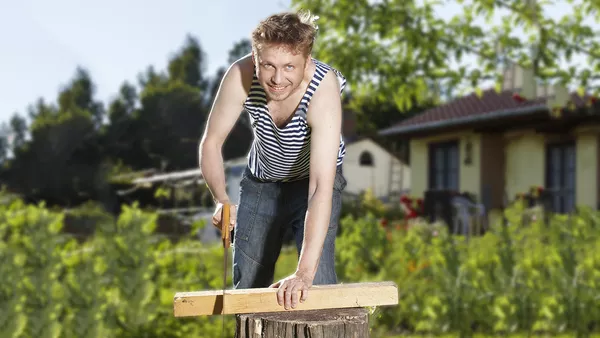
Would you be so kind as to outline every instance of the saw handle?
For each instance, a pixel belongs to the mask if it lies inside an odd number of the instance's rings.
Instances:
[[[229,248],[231,243],[231,233],[229,229],[230,221],[230,217],[231,205],[228,203],[224,203],[222,208],[221,227],[221,237],[223,244],[224,248]]]

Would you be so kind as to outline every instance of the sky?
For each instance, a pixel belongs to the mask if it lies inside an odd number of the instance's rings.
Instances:
[[[0,0],[0,121],[7,121],[16,110],[24,114],[27,106],[41,97],[54,103],[61,86],[68,84],[78,65],[89,70],[97,89],[97,98],[106,103],[125,79],[137,84],[137,75],[151,65],[160,70],[166,69],[169,57],[182,46],[188,33],[197,37],[208,58],[208,73],[212,76],[220,66],[227,66],[228,52],[236,41],[247,37],[260,20],[271,14],[289,9],[290,0],[220,0],[216,1],[200,0],[112,0],[92,1],[70,0]]]
[[[26,113],[26,107],[41,97],[50,102],[55,102],[58,92],[74,75],[77,66],[82,66],[89,71],[96,86],[96,98],[107,103],[125,80],[137,84],[137,75],[151,65],[160,70],[164,70],[171,55],[181,47],[187,34],[197,37],[208,58],[208,73],[211,77],[220,66],[227,66],[227,53],[235,42],[247,37],[259,21],[271,14],[289,9],[290,0],[220,0],[216,1],[200,0],[132,0],[122,1],[114,0],[92,1],[70,0],[0,0],[0,76],[0,122],[7,121],[14,112]],[[458,5],[449,5],[437,12],[447,18],[460,12]],[[569,6],[565,2],[552,9],[550,16],[563,15],[569,11]]]

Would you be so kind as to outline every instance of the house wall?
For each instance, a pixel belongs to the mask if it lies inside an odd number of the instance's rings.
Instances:
[[[347,183],[346,192],[357,194],[368,189],[369,189],[378,197],[388,196],[392,184],[391,175],[391,161],[395,161],[395,169],[393,174],[398,175],[393,181],[397,185],[401,184],[402,190],[408,190],[411,186],[411,171],[409,167],[402,163],[388,151],[369,139],[365,139],[357,142],[351,143],[346,146],[346,153],[344,159],[343,170]],[[359,160],[364,150],[370,152],[373,158],[374,166],[361,166]],[[391,188],[400,188],[396,186]]]
[[[600,173],[600,152],[598,130],[584,128],[580,128],[575,131],[576,137],[576,204],[594,208],[598,207],[598,202],[600,186],[598,181]]]
[[[543,134],[537,134],[531,130],[504,134],[506,145],[504,154],[506,158],[505,176],[506,184],[505,188],[508,200],[513,200],[518,193],[527,193],[531,186],[545,186],[545,138]]]
[[[507,147],[506,148],[505,155],[507,159],[505,178],[506,178],[506,190],[509,200],[513,199],[517,193],[526,193],[532,185],[545,187],[545,178],[546,144],[551,141],[560,140],[574,139],[576,146],[576,204],[597,208],[600,191],[599,179],[600,157],[598,130],[585,128],[577,128],[572,135],[546,135],[529,130],[505,134]]]
[[[477,196],[480,196],[481,176],[481,135],[468,131],[469,132],[443,134],[425,138],[413,139],[410,142],[411,166],[412,170],[411,175],[411,195],[422,197],[428,189],[429,171],[429,156],[428,143],[437,142],[453,140],[459,140],[459,156],[460,160],[459,175],[459,188],[461,192],[466,191],[473,193]],[[471,142],[472,151],[471,164],[465,164],[465,149],[467,142]]]
[[[428,172],[429,164],[428,143],[459,139],[460,166],[459,183],[460,191],[474,193],[479,201],[487,204],[490,220],[494,223],[501,220],[505,199],[512,201],[518,193],[527,193],[532,186],[545,186],[546,156],[546,145],[550,142],[571,139],[576,141],[576,204],[600,208],[600,127],[586,127],[577,129],[574,133],[561,135],[537,133],[533,130],[522,130],[500,134],[487,133],[478,135],[472,132],[455,133],[411,140],[410,147],[412,175],[411,180],[411,195],[422,196],[428,189]],[[471,165],[465,164],[465,144],[469,139],[472,143],[473,156]]]
[[[429,139],[411,139],[409,144],[410,160],[410,165],[412,169],[411,182],[411,188],[410,195],[423,197],[428,185],[428,149],[427,145]]]

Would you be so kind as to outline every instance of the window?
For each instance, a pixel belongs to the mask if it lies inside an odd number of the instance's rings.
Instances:
[[[374,164],[373,158],[372,154],[368,151],[364,151],[360,154],[359,161],[360,166],[373,166]]]
[[[429,144],[429,190],[451,190],[458,191],[459,187],[459,150],[457,141],[448,141],[450,142],[436,143]]]
[[[574,141],[564,143],[551,144],[547,146],[546,159],[546,189],[551,196],[551,206],[553,211],[557,213],[567,213],[573,211],[575,204],[575,169],[576,153]]]

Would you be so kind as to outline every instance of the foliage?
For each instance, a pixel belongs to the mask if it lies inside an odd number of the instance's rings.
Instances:
[[[393,102],[401,111],[409,111],[416,104],[426,103],[445,95],[457,95],[457,89],[480,92],[479,87],[484,83],[500,85],[502,81],[502,66],[511,61],[532,70],[536,80],[558,83],[599,93],[600,87],[600,33],[591,26],[600,22],[600,6],[597,0],[559,1],[486,0],[428,1],[402,0],[381,1],[327,0],[291,0],[292,7],[307,9],[319,16],[319,35],[315,49],[316,57],[335,64],[347,76],[353,90],[354,104],[359,106],[366,101],[385,103]],[[558,18],[550,16],[552,12],[561,14]]]
[[[472,238],[449,235],[445,225],[416,224],[408,228],[382,228],[373,220],[365,217],[355,220],[348,216],[342,224],[345,230],[338,243],[338,261],[342,275],[352,281],[377,280],[393,280],[399,285],[400,303],[397,307],[376,309],[375,329],[386,331],[405,331],[427,333],[469,335],[475,332],[491,334],[532,333],[584,335],[600,328],[599,293],[600,285],[600,256],[595,248],[600,244],[600,213],[584,209],[572,216],[554,215],[546,225],[541,214],[524,222],[525,207],[518,204],[506,212],[508,226],[496,225],[483,236]],[[391,232],[390,240],[386,240],[385,232]],[[380,262],[375,268],[372,262]]]
[[[115,209],[130,196],[119,195],[116,191],[129,189],[122,175],[154,169],[159,172],[166,171],[186,170],[197,166],[197,148],[218,84],[221,80],[223,70],[211,77],[205,72],[206,56],[198,40],[187,35],[181,48],[170,56],[165,71],[159,71],[149,67],[139,74],[137,86],[125,80],[115,95],[106,104],[97,100],[95,84],[90,73],[82,67],[77,67],[74,75],[59,91],[55,103],[40,99],[28,107],[29,122],[19,113],[14,114],[9,122],[0,126],[0,178],[10,191],[21,195],[29,202],[45,201],[49,205],[69,208],[90,201],[99,201],[108,209]],[[236,124],[223,150],[224,160],[246,155],[252,135],[248,127],[242,122]],[[247,40],[242,40],[232,46],[229,57],[236,59],[250,50]],[[135,199],[143,203],[145,199],[137,195]],[[122,178],[118,181],[111,178],[120,174]],[[129,175],[128,181],[136,177]]]
[[[175,292],[183,290],[220,288],[222,250],[217,246],[204,246],[191,235],[175,243],[156,233],[157,215],[144,212],[135,206],[125,208],[117,220],[109,216],[99,218],[95,225],[95,234],[86,241],[79,241],[75,236],[64,231],[64,219],[68,212],[53,212],[43,206],[26,205],[18,200],[0,207],[0,311],[4,314],[0,320],[0,337],[146,337],[213,336],[220,332],[220,325],[215,324],[213,319],[196,320],[176,319],[172,317],[172,299]],[[201,225],[197,223],[193,232]]]
[[[391,203],[385,204],[374,195],[371,189],[367,189],[354,198],[343,203],[342,212],[342,216],[350,215],[354,217],[358,217],[367,214],[377,218],[394,219],[399,219],[403,217],[403,210],[401,209],[400,202],[396,203]]]
[[[496,225],[483,236],[470,238],[449,235],[444,225],[416,223],[409,227],[381,227],[380,218],[372,213],[344,217],[336,249],[337,272],[341,282],[389,280],[398,283],[400,300],[399,306],[375,308],[371,319],[373,333],[428,333],[453,335],[531,333],[582,335],[599,328],[600,255],[596,249],[600,243],[600,213],[583,209],[576,215],[551,217],[548,224],[543,224],[541,214],[524,221],[525,206],[517,204],[505,213],[509,226]],[[158,214],[142,211],[136,205],[126,206],[116,219],[93,205],[74,210],[51,210],[42,205],[27,205],[15,198],[0,206],[0,328],[0,337],[172,337],[191,336],[216,337],[221,335],[221,317],[174,318],[172,314],[173,295],[179,291],[222,289],[222,251],[220,243],[204,243],[194,236],[203,224],[195,223],[190,232],[175,240],[157,232]],[[291,245],[283,250],[277,265],[275,278],[281,278],[293,271],[297,260],[297,250]],[[73,233],[74,220],[83,221],[86,217],[94,220],[94,234],[83,239]],[[226,321],[228,334],[234,332],[234,316],[227,316]]]

